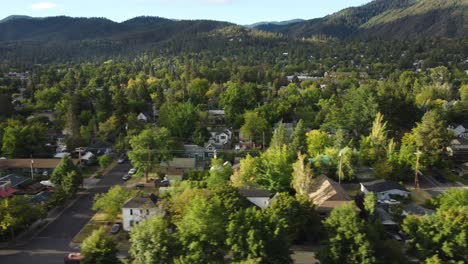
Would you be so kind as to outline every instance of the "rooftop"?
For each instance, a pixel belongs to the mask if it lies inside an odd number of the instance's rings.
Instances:
[[[409,191],[400,184],[399,183],[392,181],[384,180],[380,179],[382,180],[371,181],[373,182],[360,183],[369,191],[377,193],[392,190],[399,190],[407,192]]]
[[[308,196],[317,207],[327,210],[331,210],[337,207],[340,207],[343,203],[351,201],[350,197],[340,185],[331,179],[324,175],[314,178],[310,187],[310,192]]]
[[[240,194],[245,197],[264,197],[268,198],[271,197],[271,193],[268,190],[264,189],[239,189],[239,194]]]
[[[10,182],[12,187],[15,188],[20,185],[28,181],[28,178],[22,176],[11,174],[0,178],[0,182]]]
[[[151,208],[155,207],[158,199],[157,195],[151,194],[148,196],[140,196],[129,199],[124,205],[123,208]]]
[[[30,168],[31,166],[32,161],[34,163],[32,164],[34,168],[45,169],[54,169],[60,163],[61,159],[0,159],[0,169],[21,169]],[[76,163],[76,159],[74,162]]]

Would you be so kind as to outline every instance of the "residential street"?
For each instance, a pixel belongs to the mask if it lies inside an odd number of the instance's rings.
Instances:
[[[93,198],[96,193],[106,192],[112,186],[122,183],[121,177],[130,169],[131,165],[128,163],[118,165],[100,180],[95,187],[88,189],[86,193],[81,195],[75,203],[68,208],[64,210],[60,216],[52,222],[26,245],[6,250],[0,250],[0,263],[10,264],[45,263],[43,264],[62,263],[66,253],[78,251],[69,247],[69,244],[73,237],[81,230],[94,214],[91,209]]]

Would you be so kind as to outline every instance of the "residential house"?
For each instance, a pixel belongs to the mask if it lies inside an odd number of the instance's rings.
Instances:
[[[381,201],[383,200],[387,200],[391,198],[390,196],[396,196],[407,197],[411,193],[402,186],[402,185],[396,182],[387,180],[380,179],[373,181],[364,183],[360,183],[361,187],[361,191],[366,194],[372,191],[376,195],[377,199]]]
[[[184,146],[184,156],[187,158],[193,158],[197,160],[204,160],[207,156],[206,152],[206,148],[193,144],[187,144],[185,145]]]
[[[139,113],[137,117],[137,119],[138,121],[147,122],[149,121],[149,117],[143,113]]]
[[[415,203],[410,203],[406,205],[403,208],[402,216],[413,215],[420,215],[418,216],[431,215],[435,213],[435,211],[434,210],[425,208]]]
[[[209,123],[215,126],[220,126],[225,125],[225,111],[223,110],[208,110],[208,119]]]
[[[13,196],[18,190],[12,187],[12,186],[10,181],[4,181],[0,180],[0,198],[7,198]]]
[[[183,172],[187,172],[194,169],[199,169],[195,158],[173,158],[172,160],[165,162],[161,162],[160,167],[162,172],[165,173],[170,169],[179,169],[183,171]]]
[[[467,162],[468,160],[468,139],[458,138],[456,138],[451,140],[450,145],[447,149],[447,150],[455,161]]]
[[[394,231],[396,228],[398,231],[398,223],[394,221],[391,215],[381,207],[376,207],[375,209],[375,213],[377,217],[380,221],[381,223],[387,231]]]
[[[466,124],[450,124],[448,127],[449,130],[452,131],[452,132],[454,136],[459,138],[468,139],[468,125]]]
[[[32,197],[31,196],[30,202],[33,204],[41,204],[45,203],[50,200],[53,194],[53,192],[47,191],[43,191],[37,194]]]
[[[271,203],[275,198],[276,195],[272,195],[268,190],[262,189],[239,189],[239,193],[253,204],[258,207],[262,209],[266,209]]]
[[[25,177],[17,175],[11,174],[0,178],[0,182],[9,182],[11,187],[14,188],[19,188],[29,181],[29,179]]]
[[[226,128],[222,129],[214,130],[210,131],[210,137],[208,141],[208,143],[211,143],[217,146],[218,147],[222,148],[226,145],[230,143],[232,138],[232,131],[229,129]]]
[[[97,161],[97,157],[91,152],[86,152],[85,154],[81,156],[80,161],[80,165],[92,165],[96,164]]]
[[[309,189],[310,190],[308,196],[309,198],[316,207],[317,212],[323,217],[327,216],[332,210],[352,201],[350,197],[339,184],[325,175],[322,175],[313,179]]]
[[[164,213],[162,208],[157,205],[158,198],[155,194],[151,194],[148,196],[140,196],[129,199],[123,206],[122,210],[123,224],[123,229],[126,231],[131,231],[132,227],[137,224],[144,220],[156,215],[160,215]]]

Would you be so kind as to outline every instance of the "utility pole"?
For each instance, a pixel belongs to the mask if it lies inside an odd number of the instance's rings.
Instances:
[[[420,186],[419,185],[419,163],[420,157],[422,153],[418,149],[417,152],[414,153],[416,156],[415,175],[415,189],[418,190],[419,190]]]
[[[343,149],[341,149],[338,154],[340,158],[339,163],[339,169],[338,174],[339,180],[339,184],[341,184],[341,179],[343,176],[342,164],[343,156]]]
[[[32,153],[30,157],[31,157],[31,162],[30,166],[31,170],[31,177],[33,181],[34,179],[34,161],[32,157]]]

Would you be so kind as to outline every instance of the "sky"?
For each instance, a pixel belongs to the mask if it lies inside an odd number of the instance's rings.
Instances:
[[[244,25],[262,21],[281,21],[299,18],[306,19],[321,17],[351,6],[358,6],[366,3],[371,0],[1,0],[0,19],[12,15],[27,15],[37,17],[54,16],[63,15],[77,17],[105,17],[118,22],[124,21],[131,18],[144,15],[164,17],[174,19],[206,19],[226,21]]]

